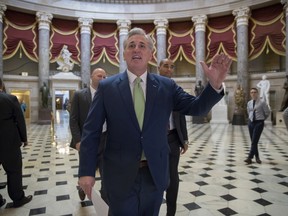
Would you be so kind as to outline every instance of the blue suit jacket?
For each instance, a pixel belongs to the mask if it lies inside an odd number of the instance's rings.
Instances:
[[[106,118],[107,124],[107,141],[104,155],[103,180],[104,186],[108,193],[121,197],[132,187],[138,171],[142,151],[143,149],[148,162],[150,171],[156,186],[161,190],[165,190],[168,185],[168,168],[169,148],[167,140],[167,127],[171,111],[175,110],[187,115],[206,115],[217,102],[222,98],[223,94],[219,94],[208,84],[200,97],[195,97],[187,93],[171,79],[156,74],[148,73],[147,77],[146,96],[146,104],[142,131],[140,130],[134,109],[127,71],[113,76],[101,81],[89,111],[85,124],[81,142],[79,176],[94,176],[96,167],[97,154],[103,122]]]

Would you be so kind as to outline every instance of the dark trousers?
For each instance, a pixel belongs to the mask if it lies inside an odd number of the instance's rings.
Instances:
[[[14,148],[16,149],[12,151],[14,152],[9,153],[8,157],[6,157],[0,158],[0,163],[2,163],[2,166],[6,173],[7,177],[7,184],[8,194],[11,199],[15,202],[20,201],[25,195],[23,190],[22,175],[22,157],[20,147],[18,148]]]
[[[105,148],[107,137],[107,132],[103,132],[105,133],[102,133],[100,143],[98,150],[97,159],[98,157],[97,164],[98,164],[97,166],[99,169],[101,182],[101,186],[100,191],[101,197],[108,205],[108,202],[106,192],[103,185],[102,181],[103,169],[103,155]]]
[[[163,199],[163,195],[164,191],[159,191],[155,185],[149,170],[148,166],[140,168],[135,181],[133,187],[129,193],[125,197],[121,197],[121,198],[108,194],[109,210],[109,216],[158,216],[161,204]]]
[[[263,130],[264,126],[264,120],[258,120],[251,122],[249,119],[248,126],[251,142],[251,147],[248,158],[249,157],[251,160],[254,156],[257,158],[259,158],[258,145],[259,140]]]
[[[170,182],[168,187],[166,191],[166,196],[167,212],[167,216],[174,216],[176,212],[177,203],[177,199],[179,186],[179,182],[178,167],[180,156],[180,142],[176,129],[175,132],[171,134],[168,135],[168,141],[170,148],[169,162]]]

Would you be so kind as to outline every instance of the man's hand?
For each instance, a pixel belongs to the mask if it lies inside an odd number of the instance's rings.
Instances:
[[[78,181],[78,184],[82,189],[90,200],[91,200],[91,192],[93,187],[95,183],[95,177],[89,176],[82,176],[84,177],[80,177]]]
[[[220,89],[222,84],[226,77],[231,65],[232,61],[228,56],[222,53],[217,55],[213,58],[213,59],[209,67],[208,67],[206,63],[201,61],[200,63],[206,76],[208,79],[211,86],[215,89]]]
[[[77,151],[80,151],[80,142],[76,143],[75,147]]]
[[[180,154],[184,154],[188,149],[188,146],[189,142],[187,140],[183,146],[184,147],[180,149]]]

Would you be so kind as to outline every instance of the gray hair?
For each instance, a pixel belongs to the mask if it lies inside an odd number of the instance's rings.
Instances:
[[[125,50],[127,46],[127,42],[129,38],[135,35],[139,35],[144,36],[148,43],[148,45],[149,49],[153,50],[153,42],[150,36],[147,34],[146,33],[143,29],[136,27],[134,28],[129,31],[127,36],[124,41],[124,48]]]

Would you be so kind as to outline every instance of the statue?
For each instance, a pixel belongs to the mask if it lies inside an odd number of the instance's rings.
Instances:
[[[49,93],[49,89],[46,84],[47,83],[43,82],[43,86],[40,88],[41,96],[42,104],[42,108],[48,108],[48,103]]]
[[[260,98],[265,101],[268,105],[270,108],[269,101],[269,94],[270,86],[270,82],[271,81],[267,80],[267,76],[263,74],[262,79],[257,85],[258,88],[260,88]]]
[[[237,88],[234,95],[236,107],[235,112],[238,113],[242,113],[244,109],[245,105],[245,95],[243,89],[240,85],[240,83],[237,87]]]
[[[74,65],[74,64],[71,59],[72,54],[68,49],[67,45],[64,45],[61,51],[61,55],[57,60],[58,65],[59,65],[57,69],[58,70],[60,70],[64,72],[67,72],[73,69]]]
[[[286,110],[284,109],[288,107],[288,75],[286,75],[286,80],[283,86],[283,87],[285,90],[284,96],[281,104],[280,112],[284,112],[282,111]]]
[[[197,85],[195,86],[195,90],[194,91],[196,96],[199,96],[202,92],[204,89],[204,85],[203,87],[202,82],[203,81],[199,80]]]

